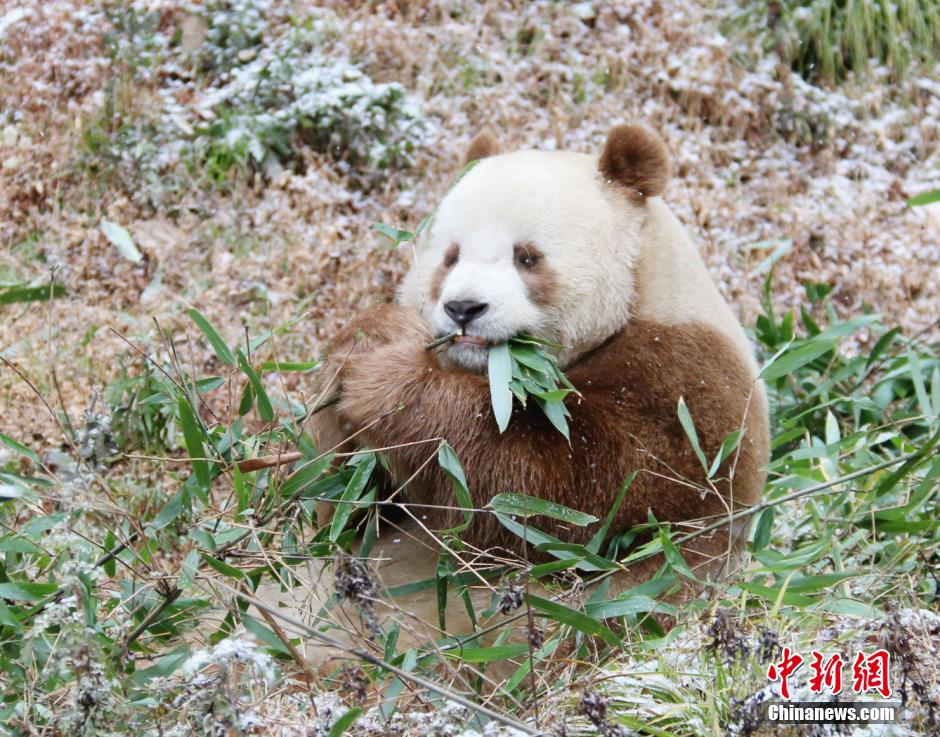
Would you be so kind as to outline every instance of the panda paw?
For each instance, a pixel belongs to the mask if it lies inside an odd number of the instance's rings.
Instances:
[[[415,310],[395,304],[388,304],[365,310],[354,317],[327,345],[324,351],[324,361],[320,373],[323,385],[328,382],[333,391],[342,389],[343,377],[349,365],[359,356],[373,352],[386,345],[399,344],[417,345],[430,342],[430,333],[422,318]]]

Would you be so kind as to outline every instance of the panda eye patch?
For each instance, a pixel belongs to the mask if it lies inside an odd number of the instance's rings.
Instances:
[[[449,268],[456,264],[459,258],[459,246],[455,243],[448,248],[444,255],[443,262],[444,267]]]
[[[517,266],[524,269],[532,269],[541,261],[543,257],[540,251],[533,245],[529,243],[522,243],[514,246],[514,261]]]

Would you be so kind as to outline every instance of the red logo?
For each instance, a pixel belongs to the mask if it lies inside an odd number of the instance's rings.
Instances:
[[[885,649],[880,649],[870,654],[859,651],[852,665],[852,691],[856,694],[864,694],[870,691],[875,691],[887,699],[893,694],[890,685],[890,655]],[[826,655],[816,650],[812,650],[812,659],[809,663],[811,673],[808,683],[810,691],[816,694],[827,693],[838,696],[843,690],[843,671],[848,663],[839,652]],[[767,670],[767,678],[771,681],[780,683],[780,695],[787,700],[791,699],[790,679],[804,664],[804,658],[785,646],[780,661],[771,663]]]
[[[853,692],[858,693],[865,693],[871,690],[875,690],[885,698],[889,698],[892,692],[889,683],[890,654],[885,649],[880,649],[867,656],[862,650],[858,654],[853,664]]]
[[[768,667],[767,676],[770,681],[780,681],[780,691],[782,696],[787,699],[790,699],[790,693],[788,679],[792,675],[801,667],[804,661],[800,655],[796,654],[792,654],[789,647],[783,647],[782,660],[778,663],[773,663]]]
[[[842,679],[842,671],[844,663],[841,654],[835,653],[825,659],[819,651],[813,649],[812,654],[813,660],[810,665],[813,674],[809,682],[811,692],[819,694],[825,689],[833,695],[838,695],[843,690]]]

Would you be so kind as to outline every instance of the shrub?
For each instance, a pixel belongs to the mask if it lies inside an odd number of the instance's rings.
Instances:
[[[364,181],[392,168],[408,166],[426,124],[400,83],[377,83],[354,63],[325,55],[318,46],[329,31],[324,21],[280,25],[272,32],[268,22],[269,3],[258,0],[216,0],[198,10],[206,35],[195,50],[181,47],[183,16],[150,10],[141,2],[118,3],[108,8],[102,20],[110,24],[102,39],[110,64],[100,113],[83,131],[85,146],[77,164],[104,182],[117,184],[141,204],[153,207],[170,206],[193,184],[228,185],[232,179],[254,170],[270,175],[283,166],[303,167],[303,150],[307,147],[334,156],[351,175]],[[152,102],[146,109],[134,103],[141,98]]]

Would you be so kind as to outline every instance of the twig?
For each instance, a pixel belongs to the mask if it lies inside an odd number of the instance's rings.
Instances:
[[[431,350],[452,341],[457,337],[461,336],[463,332],[454,332],[436,339],[425,346],[425,350]]]
[[[174,586],[173,589],[163,594],[163,599],[159,604],[152,608],[144,618],[128,636],[125,642],[125,649],[128,649],[133,642],[156,621],[156,620],[182,593],[182,589]]]
[[[316,703],[313,697],[313,686],[318,680],[316,674],[306,660],[302,653],[298,651],[286,633],[274,617],[267,611],[263,609],[259,609],[261,616],[281,641],[290,654],[301,671],[307,686],[310,697],[310,701],[315,717],[317,710]]]
[[[240,461],[234,464],[240,472],[245,473],[286,464],[292,463],[301,459],[304,455],[299,452],[288,452],[257,457]]]

